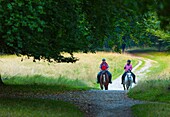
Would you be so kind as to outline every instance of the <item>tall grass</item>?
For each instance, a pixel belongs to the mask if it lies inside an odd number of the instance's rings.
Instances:
[[[123,71],[123,67],[126,62],[127,59],[132,59],[133,66],[137,64],[137,58],[124,54],[125,55],[113,53],[99,52],[95,54],[87,53],[89,54],[79,53],[75,53],[75,56],[81,59],[77,62],[72,64],[73,63],[51,63],[40,61],[35,62],[37,63],[32,62],[32,58],[30,59],[26,59],[22,62],[21,63],[21,58],[13,55],[14,56],[0,56],[0,64],[1,68],[0,71],[3,78],[11,79],[12,78],[20,76],[27,78],[29,78],[26,76],[35,76],[35,75],[56,79],[60,78],[64,78],[72,80],[80,80],[84,82],[90,86],[94,86],[96,82],[96,76],[99,71],[100,71],[99,66],[101,62],[102,58],[106,58],[107,61],[110,67],[109,69],[113,75],[113,79],[118,77]]]

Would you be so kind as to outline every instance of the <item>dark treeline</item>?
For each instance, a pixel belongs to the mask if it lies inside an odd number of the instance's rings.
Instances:
[[[12,54],[34,56],[36,60],[43,58],[49,60],[52,58],[58,62],[67,61],[74,61],[73,52],[94,52],[101,48],[109,48],[115,51],[120,52],[122,45],[152,46],[156,46],[160,49],[164,47],[168,48],[170,39],[169,30],[170,32],[170,19],[169,15],[170,9],[170,4],[169,0],[107,0],[0,0],[0,52]],[[71,54],[71,58],[64,58],[61,54],[63,51]]]

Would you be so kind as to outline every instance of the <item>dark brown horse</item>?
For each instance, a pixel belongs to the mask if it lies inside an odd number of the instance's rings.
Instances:
[[[105,88],[105,90],[108,90],[109,80],[108,73],[105,71],[103,71],[100,76],[100,86],[103,91],[103,85]]]

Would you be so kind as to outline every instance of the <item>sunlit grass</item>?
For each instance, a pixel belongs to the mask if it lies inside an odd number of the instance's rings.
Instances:
[[[100,71],[99,66],[101,62],[102,58],[106,58],[107,61],[110,67],[109,69],[111,72],[113,76],[113,78],[117,78],[119,75],[123,73],[123,67],[127,60],[127,59],[131,59],[134,66],[137,64],[137,58],[131,56],[126,54],[109,53],[103,52],[99,52],[95,54],[90,53],[86,54],[82,53],[75,53],[75,56],[80,59],[78,62],[71,64],[73,63],[50,63],[42,61],[37,61],[36,63],[32,62],[32,58],[30,59],[24,59],[23,63],[22,61],[21,63],[21,58],[13,55],[11,56],[0,56],[0,63],[1,67],[0,71],[2,76],[2,78],[7,78],[9,79],[14,77],[15,76],[26,76],[24,77],[31,76],[40,75],[45,77],[54,78],[58,78],[62,77],[73,80],[81,80],[87,83],[88,83],[89,86],[93,86],[96,82],[96,76],[99,71]]]

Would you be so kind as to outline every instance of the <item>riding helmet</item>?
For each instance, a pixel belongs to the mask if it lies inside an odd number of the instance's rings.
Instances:
[[[130,63],[131,61],[132,60],[128,60],[126,61]]]
[[[103,57],[102,61],[106,61],[105,57],[104,59]]]

